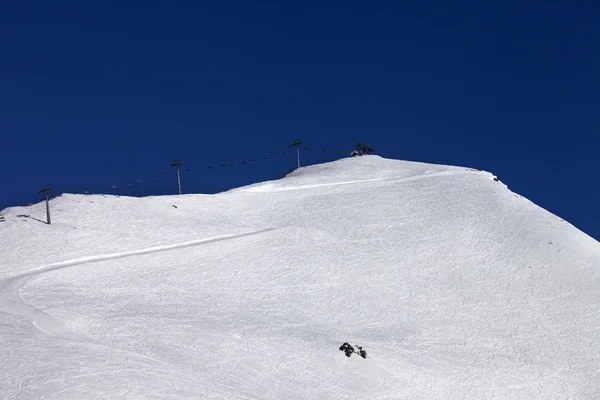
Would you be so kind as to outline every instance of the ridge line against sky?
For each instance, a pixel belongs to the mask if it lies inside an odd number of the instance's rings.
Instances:
[[[125,177],[133,180],[176,159],[197,163],[244,159],[248,155],[285,148],[296,138],[326,147],[368,142],[382,157],[476,168],[495,173],[508,187],[596,238],[600,238],[599,178],[600,113],[600,3],[583,0],[551,2],[452,2],[320,1],[249,3],[240,0],[206,3],[184,1],[169,5],[156,0],[86,3],[33,1],[4,4],[0,16],[0,133],[2,140],[0,206],[26,204],[43,183],[72,188],[92,184],[109,185]],[[255,170],[199,177],[193,188],[208,194],[281,176],[295,166],[292,157]]]

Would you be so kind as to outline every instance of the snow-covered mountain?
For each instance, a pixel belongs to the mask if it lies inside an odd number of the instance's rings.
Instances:
[[[591,399],[600,399],[600,244],[561,219],[516,194],[489,173],[466,168],[408,162],[365,156],[303,168],[280,180],[256,184],[215,195],[192,195],[134,198],[93,195],[64,195],[51,201],[53,225],[45,225],[45,203],[3,210],[6,221],[0,224],[0,399],[208,399]],[[344,341],[364,347],[369,357],[347,356],[338,349]]]

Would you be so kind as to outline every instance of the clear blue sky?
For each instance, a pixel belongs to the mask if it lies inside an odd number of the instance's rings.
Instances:
[[[39,185],[51,182],[59,192],[96,191],[114,184],[137,195],[172,192],[176,189],[170,160],[183,159],[191,170],[182,172],[184,191],[210,193],[261,180],[277,178],[294,166],[294,155],[280,153],[297,137],[318,151],[304,155],[307,162],[326,161],[345,154],[336,150],[364,139],[383,157],[475,167],[493,172],[513,190],[600,239],[600,135],[600,2],[587,0],[533,2],[525,1],[241,1],[34,1],[4,1],[0,7],[0,92],[1,176],[0,208],[39,200]],[[217,167],[221,162],[237,164],[226,168]],[[239,164],[253,157],[256,163]],[[272,151],[278,155],[261,160]]]

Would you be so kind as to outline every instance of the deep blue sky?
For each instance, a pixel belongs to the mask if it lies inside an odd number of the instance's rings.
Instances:
[[[474,167],[492,172],[511,188],[598,239],[600,235],[600,158],[600,2],[589,0],[555,1],[269,1],[255,2],[239,0],[199,1],[31,1],[3,2],[0,6],[0,60],[1,208],[38,200],[38,186],[51,182],[60,193],[90,190],[133,182],[129,193],[141,195],[176,190],[170,160],[180,158],[192,169],[181,174],[185,192],[209,193],[280,176],[294,166],[294,156],[280,154],[297,137],[318,151],[304,154],[307,162],[327,161],[345,154],[336,150],[364,139],[383,157]],[[220,162],[237,163],[234,167],[219,168]],[[257,163],[238,164],[253,157]],[[272,150],[278,155],[261,160]]]

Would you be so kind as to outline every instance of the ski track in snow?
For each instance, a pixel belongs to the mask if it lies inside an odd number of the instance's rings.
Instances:
[[[55,263],[10,277],[0,279],[0,311],[29,318],[38,329],[49,335],[62,337],[80,341],[87,341],[91,339],[72,332],[66,325],[40,310],[24,302],[19,293],[26,283],[27,279],[42,274],[65,268],[97,262],[117,259],[184,248],[260,234],[274,230],[278,228],[270,228],[251,232],[208,238],[176,244],[160,246],[125,252],[87,257]]]
[[[281,192],[316,188],[347,185],[356,184],[393,181],[397,183],[409,182],[437,177],[473,173],[480,174],[480,171],[461,170],[451,170],[429,173],[419,174],[407,177],[399,177],[379,178],[356,180],[318,184],[314,184],[296,185],[284,187],[274,187],[269,184],[261,184],[257,186],[252,186],[248,188],[243,188],[238,190],[244,190],[252,192],[261,192],[265,191],[272,192]]]
[[[26,284],[28,279],[50,272],[71,267],[98,262],[169,251],[246,237],[274,231],[279,228],[269,228],[248,232],[207,238],[176,244],[157,246],[139,250],[85,257],[51,264],[16,275],[0,279],[0,311],[30,320],[33,326],[46,335],[98,346],[123,355],[131,360],[138,360],[143,365],[148,363],[177,372],[177,367],[141,353],[107,345],[91,338],[72,331],[66,324],[37,308],[26,303],[20,295],[20,291]],[[228,398],[232,396],[238,399],[257,400],[258,398],[229,385],[218,382],[209,382],[184,374],[186,378],[199,387],[204,387],[211,390],[211,398],[218,395],[222,398]],[[127,398],[127,392],[119,391],[115,393],[105,392],[97,397],[105,400],[108,395]],[[11,398],[18,399],[23,396],[23,379],[18,382],[18,390]],[[144,391],[148,388],[136,388],[132,387],[133,391]],[[91,395],[90,391],[86,391],[87,396]],[[77,378],[75,374],[70,378]]]

